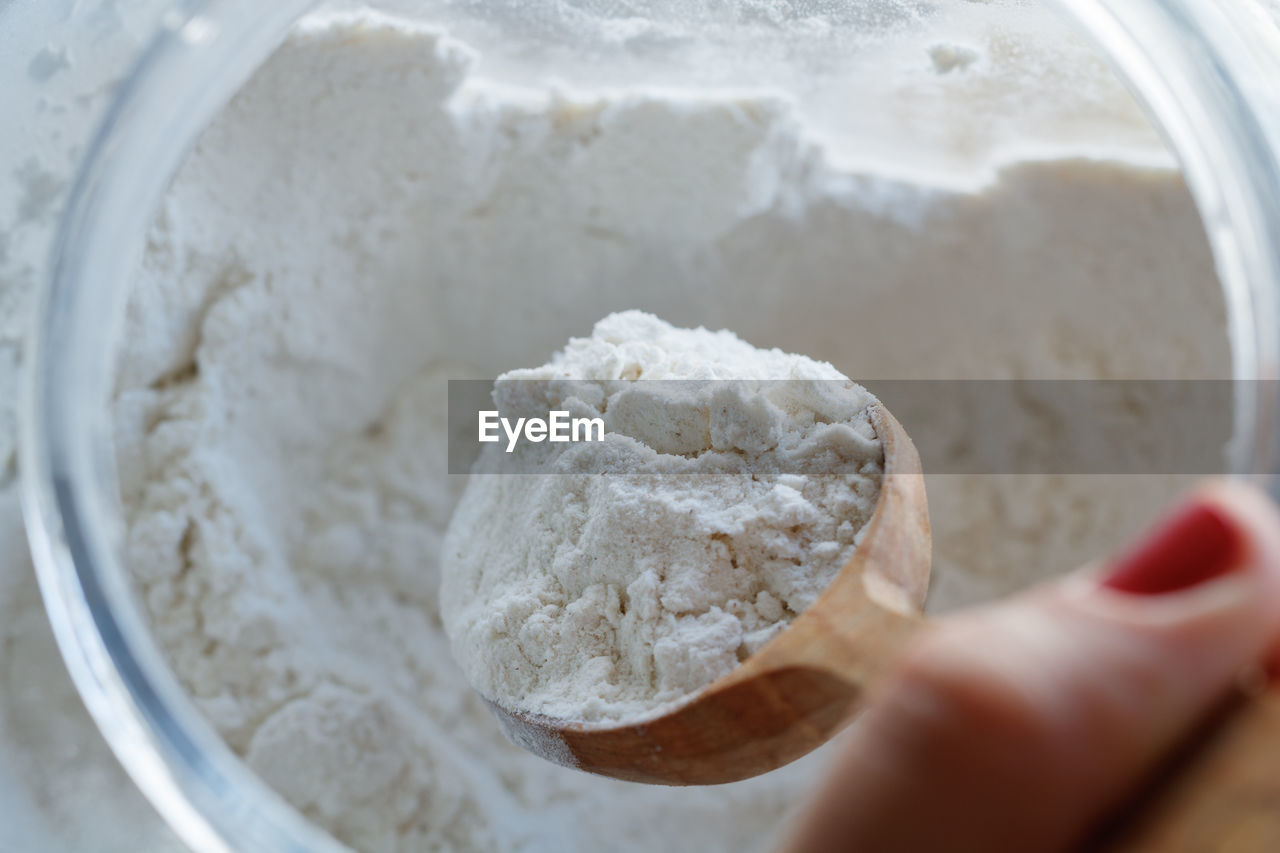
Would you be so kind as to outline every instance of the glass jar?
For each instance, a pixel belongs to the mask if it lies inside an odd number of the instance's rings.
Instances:
[[[113,355],[140,246],[170,179],[202,130],[314,4],[298,0],[264,4],[242,0],[205,0],[177,4],[125,83],[84,160],[58,238],[52,280],[42,300],[28,358],[21,428],[24,509],[41,588],[63,654],[80,693],[113,749],[139,786],[186,842],[199,850],[328,850],[342,846],[304,819],[242,763],[197,711],[164,659],[139,612],[121,554],[123,527],[107,406],[113,386]],[[1061,4],[1115,65],[1175,151],[1205,227],[1226,298],[1234,387],[1234,428],[1228,470],[1238,476],[1268,478],[1280,465],[1280,433],[1272,425],[1280,410],[1273,383],[1280,359],[1280,94],[1269,82],[1280,78],[1280,58],[1250,4],[1202,3],[1195,0],[1065,0]],[[808,81],[839,78],[841,51],[853,48],[836,40],[820,51],[800,49],[801,40],[738,45],[731,54],[690,54],[687,65],[628,65],[636,55],[577,50],[571,37],[531,15],[536,4],[511,16],[527,22],[527,52],[508,50],[514,77],[541,63],[559,63],[556,77],[620,87],[639,76],[657,85],[679,87],[690,74],[698,86],[745,87],[776,83],[779,69],[798,69],[782,86],[805,91]],[[401,3],[388,5],[428,19],[446,14],[475,41],[492,48],[519,30],[465,4]],[[888,161],[909,140],[871,135],[864,153]],[[933,59],[941,72],[966,58],[942,44]],[[832,135],[858,132],[835,121],[823,131]],[[803,94],[818,103],[832,92],[819,87]],[[925,12],[901,3],[906,20]],[[855,29],[868,23],[853,17],[843,23]]]

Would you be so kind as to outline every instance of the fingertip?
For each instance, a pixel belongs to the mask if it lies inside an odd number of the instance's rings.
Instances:
[[[1200,485],[1166,512],[1152,527],[1112,557],[1041,588],[1041,595],[1101,618],[1142,630],[1165,630],[1195,636],[1197,641],[1217,648],[1229,659],[1251,647],[1257,654],[1280,630],[1280,509],[1254,484],[1235,480],[1213,480]]]
[[[1254,483],[1237,479],[1219,479],[1207,482],[1191,493],[1190,499],[1211,507],[1232,527],[1246,549],[1245,559],[1269,575],[1280,576],[1280,510],[1269,495]]]
[[[904,656],[852,733],[830,784],[807,818],[810,835],[797,835],[797,851],[817,837],[832,842],[820,849],[885,849],[891,839],[902,849],[938,849],[941,838],[951,850],[1067,849],[1133,790],[1229,690],[1242,670],[1262,661],[1280,626],[1280,511],[1257,486],[1237,481],[1211,481],[1197,488],[1149,535],[1096,566],[1011,599],[951,617],[931,627]],[[997,822],[986,818],[990,802],[1018,803]]]
[[[1248,551],[1247,529],[1221,503],[1204,498],[1185,500],[1169,512],[1135,542],[1110,561],[1101,581],[1102,586],[1124,593],[1152,596],[1173,593],[1205,583],[1240,569]]]

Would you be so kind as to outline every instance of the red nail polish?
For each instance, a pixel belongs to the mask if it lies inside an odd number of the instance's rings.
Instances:
[[[1236,528],[1216,506],[1202,503],[1192,503],[1173,512],[1142,540],[1114,561],[1102,585],[1109,588],[1134,594],[1155,595],[1182,590],[1229,573],[1239,565],[1243,544]]]

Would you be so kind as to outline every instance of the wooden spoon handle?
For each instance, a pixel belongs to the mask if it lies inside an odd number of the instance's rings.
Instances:
[[[1107,833],[1102,849],[1113,851],[1148,851],[1160,853],[1248,853],[1280,850],[1280,693],[1272,689],[1253,699],[1237,698],[1222,709],[1160,774],[1158,779]]]

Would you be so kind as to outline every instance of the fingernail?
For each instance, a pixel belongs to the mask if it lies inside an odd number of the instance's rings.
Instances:
[[[1229,573],[1241,564],[1243,543],[1236,528],[1219,508],[1211,504],[1194,502],[1175,510],[1134,546],[1113,562],[1102,582],[1103,587],[1139,595],[1158,595],[1186,589]]]

